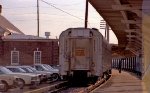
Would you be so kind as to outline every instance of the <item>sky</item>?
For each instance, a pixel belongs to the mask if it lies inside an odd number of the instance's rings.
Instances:
[[[85,8],[85,0],[39,0],[40,12],[40,35],[41,37],[45,37],[45,32],[50,32],[51,34],[50,38],[58,38],[61,32],[67,29],[67,28],[84,27]],[[24,33],[28,35],[37,35],[37,10],[36,6],[37,4],[37,0],[0,0],[0,4],[2,5],[2,15],[4,16],[12,23]],[[105,33],[103,29],[100,29],[100,22],[102,19],[102,18],[93,7],[89,4],[89,8],[88,27],[91,28],[97,28],[104,36],[104,32]],[[118,43],[118,40],[117,40],[115,35],[114,35],[111,30],[110,35],[110,43]],[[72,16],[69,15],[59,10],[60,9],[72,15]],[[45,1],[54,6],[54,7],[51,6],[43,2],[44,1]],[[58,9],[55,8],[60,8]]]

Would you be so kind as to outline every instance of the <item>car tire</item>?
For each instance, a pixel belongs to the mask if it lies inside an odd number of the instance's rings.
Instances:
[[[59,74],[55,73],[53,74],[52,75],[52,81],[58,81],[60,77],[59,78]]]
[[[3,89],[0,89],[0,92],[7,92],[9,88],[9,86],[7,82],[5,81],[1,81],[2,85],[3,83],[4,85]]]
[[[18,79],[18,81],[22,84],[20,84],[17,86],[21,89],[23,89],[23,88],[25,85],[25,81],[22,79]]]

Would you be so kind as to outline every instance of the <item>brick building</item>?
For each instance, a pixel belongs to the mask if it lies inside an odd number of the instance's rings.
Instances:
[[[2,7],[0,4],[0,65],[30,65],[36,63],[44,63],[53,65],[58,64],[58,54],[59,50],[58,47],[58,40],[56,39],[48,39],[35,36],[27,35],[26,35],[11,23],[3,16],[1,15]]]
[[[31,65],[35,63],[42,63],[54,65],[58,64],[58,51],[59,53],[58,44],[58,40],[54,39],[49,39],[33,36],[29,35],[13,34],[12,35],[8,35],[1,38],[0,43],[0,64],[3,65]]]

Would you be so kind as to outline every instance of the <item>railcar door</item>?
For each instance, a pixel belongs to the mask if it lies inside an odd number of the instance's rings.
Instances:
[[[71,60],[72,64],[71,63],[72,69],[73,70],[89,70],[90,56],[90,39],[88,38],[74,38],[76,39],[71,39],[73,40],[72,43],[73,49],[72,47],[72,51],[73,55],[72,53],[73,56]]]

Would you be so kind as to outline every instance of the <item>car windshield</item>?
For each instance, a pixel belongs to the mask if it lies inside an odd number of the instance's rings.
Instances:
[[[27,72],[25,73],[34,73],[31,69],[23,67],[20,67],[25,71]]]
[[[43,66],[42,67],[47,71],[49,71],[49,69],[47,67]]]
[[[0,70],[1,73],[7,74],[11,74],[13,72],[8,69],[4,67],[1,67]]]
[[[35,69],[39,71],[48,71],[50,70],[42,65],[35,65]]]
[[[22,70],[24,69],[18,68],[12,68],[14,67],[10,68],[12,67],[7,68],[13,72],[22,73],[26,73],[26,71]]]
[[[43,66],[50,70],[52,70],[54,69],[50,66],[45,64]]]
[[[31,67],[26,67],[29,69],[33,71],[34,72],[38,71],[36,69]]]

